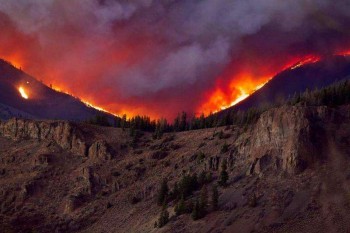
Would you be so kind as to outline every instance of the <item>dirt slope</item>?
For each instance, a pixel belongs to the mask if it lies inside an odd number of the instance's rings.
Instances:
[[[16,119],[0,123],[0,225],[4,232],[189,232],[346,232],[350,227],[349,181],[350,105],[337,108],[317,107],[295,107],[286,106],[266,111],[255,124],[243,127],[232,126],[224,128],[199,130],[164,135],[162,139],[155,140],[147,132],[137,140],[130,136],[130,131],[57,121],[35,121]],[[175,201],[169,202],[170,222],[162,228],[153,228],[161,209],[155,202],[161,180],[166,176],[170,189],[186,174],[199,174],[203,171],[212,174],[213,180],[207,185],[209,190],[217,182],[223,160],[227,160],[229,175],[229,186],[219,189],[219,209],[214,211],[208,205],[208,215],[194,222],[188,214],[175,217],[174,211]],[[200,195],[198,190],[188,200],[193,201]],[[255,195],[256,206],[252,205],[250,200]],[[222,149],[225,144],[229,146],[227,150]]]

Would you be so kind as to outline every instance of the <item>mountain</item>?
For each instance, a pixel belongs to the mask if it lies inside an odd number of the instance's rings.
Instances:
[[[292,97],[297,93],[303,92],[307,89],[312,90],[316,88],[320,89],[342,79],[350,79],[350,57],[342,56],[336,56],[332,57],[326,58],[318,62],[301,66],[294,69],[288,69],[278,74],[270,80],[267,84],[244,100],[236,105],[225,110],[222,112],[225,112],[231,109],[242,110],[246,110],[252,107],[258,107],[267,104],[273,104]]]
[[[258,232],[346,232],[350,227],[350,208],[349,203],[350,129],[349,104],[337,107],[285,106],[273,108],[263,113],[257,121],[245,127],[233,126],[164,134],[163,139],[152,139],[152,133],[146,132],[135,140],[128,130],[61,121],[42,121],[15,119],[0,123],[0,226],[3,232],[199,232],[228,232],[233,233]],[[163,178],[167,180],[168,192],[165,209],[169,212],[169,222],[161,228],[154,228],[164,207],[158,205]],[[212,200],[212,190],[221,179],[224,162],[227,168],[228,181],[226,185],[218,187],[218,205],[214,208]],[[204,203],[207,194],[207,203],[200,206],[206,210],[199,220],[193,220],[193,204],[198,200]],[[176,215],[174,210],[183,196],[183,211]]]
[[[97,115],[104,115],[111,119],[113,116],[97,110],[84,104],[78,99],[66,94],[53,90],[37,80],[3,60],[0,60],[0,119],[8,119],[12,117],[19,117],[41,119],[57,119],[79,121],[87,120]],[[22,97],[19,91],[20,86],[28,93],[25,94],[29,95],[28,100]]]

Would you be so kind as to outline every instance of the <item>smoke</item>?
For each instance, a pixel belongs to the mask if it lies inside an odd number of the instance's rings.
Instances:
[[[96,104],[118,113],[126,112],[171,117],[183,110],[190,112],[205,111],[201,108],[215,90],[220,89],[231,102],[239,95],[238,87],[242,88],[247,83],[259,84],[261,77],[271,73],[295,57],[311,54],[327,54],[347,48],[350,35],[348,30],[350,6],[345,1],[317,0],[200,0],[177,1],[173,0],[74,0],[68,1],[52,0],[0,0],[0,22],[2,29],[0,36],[0,56],[14,62],[19,62],[24,70],[48,84],[52,83]],[[210,106],[211,110],[219,106]]]

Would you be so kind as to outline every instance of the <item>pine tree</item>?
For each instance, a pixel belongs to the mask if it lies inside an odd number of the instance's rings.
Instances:
[[[182,214],[186,213],[186,207],[184,197],[182,197],[178,203],[176,205],[174,210],[177,216],[181,215]]]
[[[216,210],[218,207],[218,200],[219,196],[218,189],[216,185],[215,184],[212,188],[212,199],[211,197],[212,206],[213,210]]]
[[[160,189],[158,195],[157,201],[158,205],[161,205],[165,203],[163,202],[165,202],[168,195],[169,190],[167,182],[167,179],[164,178],[162,181]]]
[[[198,199],[197,199],[195,204],[194,205],[193,210],[191,214],[191,216],[193,220],[196,220],[200,219],[200,205]]]
[[[180,129],[181,131],[185,131],[187,128],[187,116],[186,112],[182,112],[181,116],[180,125]]]
[[[121,127],[123,131],[124,131],[127,126],[127,116],[125,113],[122,117],[121,122]]]
[[[208,191],[206,186],[204,185],[201,190],[200,197],[200,215],[201,217],[205,215],[207,211],[208,199]]]
[[[227,182],[229,178],[229,176],[227,172],[227,164],[226,160],[223,160],[222,166],[222,170],[220,174],[220,178],[219,183],[221,186],[227,186]]]
[[[180,191],[179,186],[177,182],[175,182],[173,190],[171,193],[171,199],[174,200],[178,200],[180,197]]]

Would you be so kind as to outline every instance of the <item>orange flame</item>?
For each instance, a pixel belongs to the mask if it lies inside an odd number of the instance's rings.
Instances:
[[[115,116],[120,116],[117,114],[107,110],[92,103],[91,102],[77,97],[67,91],[63,90],[63,89],[56,86],[51,85],[50,88],[58,92],[66,94],[72,96],[72,97],[77,99],[84,103],[86,106],[90,107],[102,112],[108,113]]]
[[[199,108],[197,112],[207,115],[212,112],[214,113],[224,109],[228,108],[237,104],[242,101],[261,88],[267,83],[276,75],[281,72],[285,70],[292,69],[292,70],[305,65],[314,63],[319,61],[322,58],[318,56],[308,56],[301,58],[295,58],[288,62],[284,65],[277,69],[277,72],[266,72],[267,74],[259,76],[256,76],[248,71],[244,71],[229,78],[233,81],[230,82],[228,90],[224,91],[223,89],[219,87],[215,89],[212,93],[209,93],[208,100]]]
[[[263,64],[258,65],[258,72],[253,72],[255,67],[249,66],[245,67],[233,74],[233,72],[223,78],[230,80],[226,85],[217,85],[207,93],[205,93],[204,102],[197,107],[197,113],[203,113],[207,115],[212,112],[216,112],[235,105],[244,100],[253,93],[261,88],[273,78],[276,74],[289,69],[293,70],[304,65],[314,63],[319,61],[322,57],[315,55],[309,55],[305,56],[293,57],[281,61],[279,65],[272,68],[263,68]],[[87,105],[100,111],[106,112],[116,116],[120,115],[124,112],[131,116],[138,114],[140,110],[145,112],[149,115],[152,114],[149,110],[126,107],[125,109],[120,109],[125,107],[124,105],[110,104],[100,106],[96,101],[97,99],[87,95],[81,96],[78,91],[80,98],[76,97],[71,93],[66,91],[68,88],[61,88],[61,82],[56,86],[52,87],[53,90],[68,94],[81,101]],[[19,68],[26,65],[23,58],[12,54],[4,58],[12,63],[15,67]],[[29,99],[28,91],[21,87],[18,90],[24,99]],[[350,56],[350,50],[345,50],[336,52],[337,55]],[[59,74],[50,73],[52,77],[57,76],[57,78],[48,78],[47,82],[55,80],[59,80]],[[160,113],[157,114],[153,112],[152,117],[159,117]]]
[[[18,88],[18,90],[22,98],[27,99],[29,99],[29,97],[25,89],[21,86]]]
[[[296,64],[289,68],[289,69],[293,69],[292,70],[307,64],[315,63],[319,61],[320,61],[320,57],[315,56],[311,56],[311,57],[306,58],[296,63]]]

